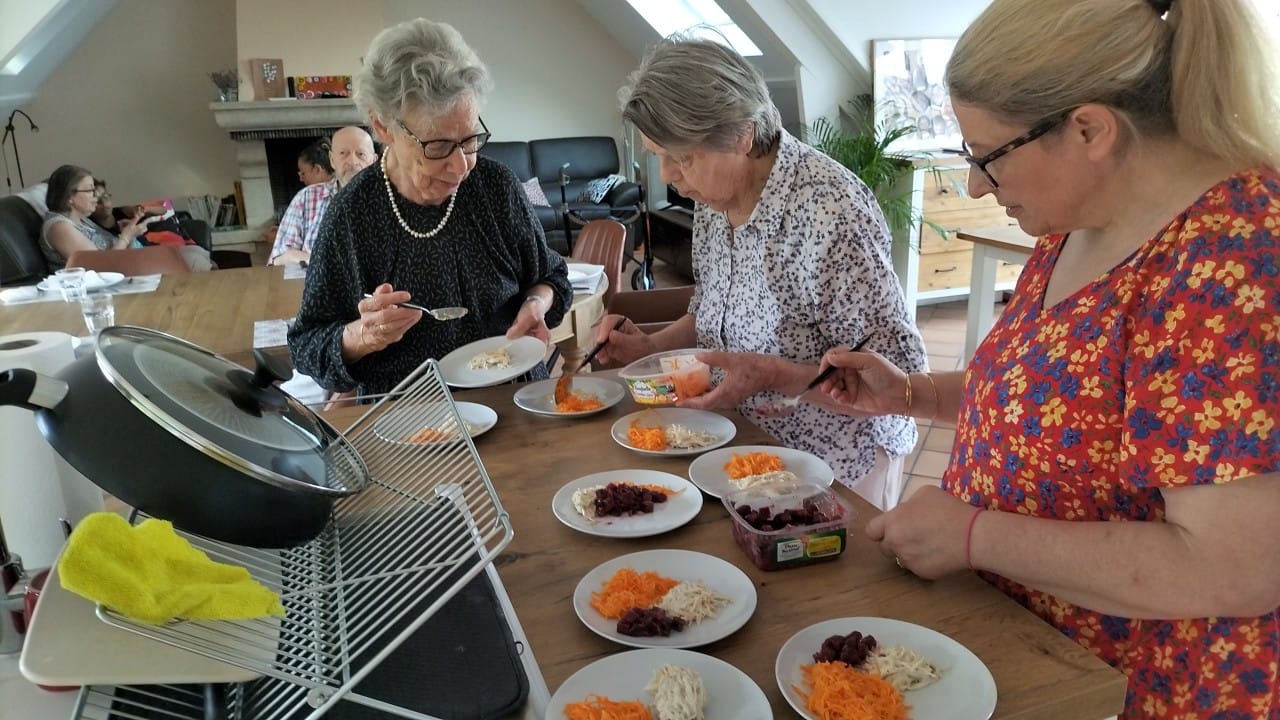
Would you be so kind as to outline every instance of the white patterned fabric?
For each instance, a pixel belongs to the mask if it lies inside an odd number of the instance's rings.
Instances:
[[[725,214],[698,204],[693,221],[693,265],[697,287],[691,302],[700,347],[769,354],[816,366],[827,349],[840,345],[850,346],[871,334],[867,349],[878,352],[906,372],[924,371],[927,366],[922,339],[908,310],[890,259],[891,240],[880,209],[871,191],[844,167],[783,131],[777,156],[760,199],[747,223],[732,229]],[[899,487],[871,487],[885,480],[867,476],[876,463],[876,447],[895,457],[909,454],[918,438],[915,421],[901,416],[858,418],[838,415],[804,403],[788,418],[766,418],[754,409],[782,397],[771,390],[748,398],[739,409],[753,422],[790,447],[820,455],[835,469],[836,478],[878,506],[895,503],[901,492],[902,477],[888,479]]]
[[[605,177],[592,180],[587,183],[586,187],[580,194],[576,201],[583,202],[601,203],[607,194],[619,180],[619,176],[615,175],[610,175]]]
[[[547,198],[543,190],[537,177],[533,177],[521,184],[528,198],[531,205],[550,207],[550,203]]]

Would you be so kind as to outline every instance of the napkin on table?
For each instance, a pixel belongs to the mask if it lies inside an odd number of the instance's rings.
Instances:
[[[33,300],[37,298],[39,294],[39,290],[34,286],[20,286],[0,290],[0,300],[6,303],[21,302]]]
[[[117,513],[99,512],[88,515],[76,526],[59,561],[59,576],[65,589],[107,606],[129,618],[159,625],[176,619],[201,620],[236,620],[285,615],[278,595],[252,578],[245,568],[216,562],[174,532],[171,522],[150,518],[133,527]]]

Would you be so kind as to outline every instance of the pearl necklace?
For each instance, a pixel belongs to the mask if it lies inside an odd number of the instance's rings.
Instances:
[[[450,196],[450,200],[443,217],[439,223],[433,230],[426,232],[414,231],[403,218],[395,200],[394,191],[387,172],[387,165],[386,160],[388,151],[384,150],[381,158],[380,165],[384,179],[389,201],[394,214],[402,228],[410,235],[416,238],[424,239],[433,237],[441,231],[450,217],[456,200],[457,192]]]

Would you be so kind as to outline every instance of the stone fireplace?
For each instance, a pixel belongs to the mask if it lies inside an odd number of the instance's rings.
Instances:
[[[209,104],[216,123],[236,141],[236,151],[248,230],[245,237],[219,239],[219,243],[251,241],[257,230],[273,218],[278,199],[273,197],[272,176],[269,165],[268,141],[305,138],[329,135],[343,126],[365,124],[365,120],[358,112],[350,99],[327,99],[301,100],[289,99],[243,102],[217,102]],[[282,186],[277,169],[277,194]],[[281,143],[291,149],[297,143]]]

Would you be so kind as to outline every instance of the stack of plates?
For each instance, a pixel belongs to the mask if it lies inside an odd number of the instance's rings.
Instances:
[[[575,293],[588,293],[595,292],[603,278],[604,266],[584,263],[568,263],[568,277]]]

